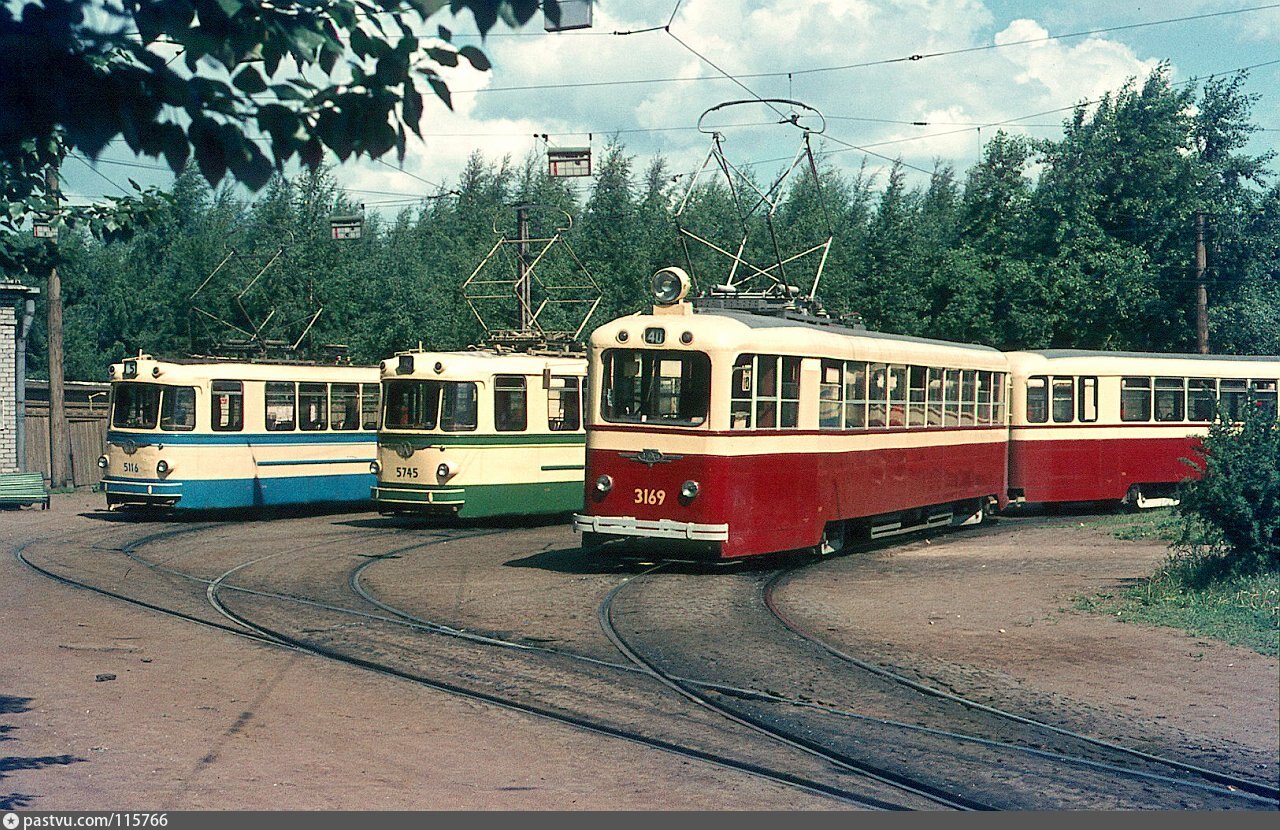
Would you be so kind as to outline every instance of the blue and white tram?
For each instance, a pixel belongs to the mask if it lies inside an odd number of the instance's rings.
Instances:
[[[214,358],[165,361],[142,355],[110,366],[111,400],[106,452],[98,459],[108,509],[122,505],[139,505],[187,510],[219,509],[310,504],[368,502],[374,478],[368,469],[376,454],[376,431],[380,399],[379,368],[299,363],[218,360]]]

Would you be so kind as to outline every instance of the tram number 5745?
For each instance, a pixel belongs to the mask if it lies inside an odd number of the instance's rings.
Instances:
[[[661,505],[664,503],[666,495],[665,490],[658,489],[636,488],[634,491],[634,504]]]

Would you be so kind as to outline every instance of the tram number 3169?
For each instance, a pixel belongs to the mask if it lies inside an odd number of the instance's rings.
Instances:
[[[658,489],[636,488],[634,491],[634,504],[663,505],[666,495],[665,490]]]

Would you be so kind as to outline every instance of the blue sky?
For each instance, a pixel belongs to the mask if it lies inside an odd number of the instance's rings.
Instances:
[[[424,141],[412,143],[402,170],[393,156],[348,163],[334,171],[341,185],[368,209],[392,213],[454,182],[466,158],[476,149],[495,159],[509,154],[516,162],[552,147],[591,146],[598,156],[616,134],[641,168],[660,153],[674,173],[691,172],[701,164],[710,140],[695,128],[701,113],[722,102],[757,97],[795,99],[819,110],[828,122],[823,144],[833,162],[851,171],[864,167],[881,184],[890,159],[902,159],[915,185],[940,161],[962,173],[979,158],[982,143],[997,129],[1054,138],[1071,107],[1147,75],[1161,60],[1169,63],[1175,84],[1269,62],[1251,71],[1246,90],[1258,95],[1254,120],[1265,129],[1254,138],[1255,153],[1280,143],[1280,3],[1216,0],[1030,2],[1013,0],[682,0],[596,0],[592,29],[551,34],[536,19],[519,31],[497,29],[481,44],[495,65],[488,74],[461,67],[446,75],[454,92],[454,111],[432,101],[423,116]],[[158,160],[135,157],[118,141],[93,166],[74,158],[64,166],[64,188],[75,203],[123,193],[129,179],[160,186],[171,180]],[[766,124],[777,115],[760,106],[748,106],[724,113],[726,149],[735,161],[756,163],[764,173],[795,152],[796,131]],[[452,20],[446,14],[437,20],[454,30],[456,43],[478,42],[468,16]]]

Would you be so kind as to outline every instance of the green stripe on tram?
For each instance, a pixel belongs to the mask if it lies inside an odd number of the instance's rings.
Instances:
[[[477,446],[494,447],[524,447],[540,445],[585,445],[585,435],[579,432],[526,434],[514,433],[500,435],[457,433],[451,434],[429,433],[401,433],[385,432],[379,437],[378,446],[392,450],[408,442],[415,450],[431,447],[473,447]]]
[[[505,515],[523,515],[565,513],[583,509],[583,485],[581,481],[485,485],[473,485],[462,487],[437,487],[418,485],[375,486],[373,494],[376,501],[393,509],[417,509],[427,512],[453,513],[461,518],[481,518]]]

